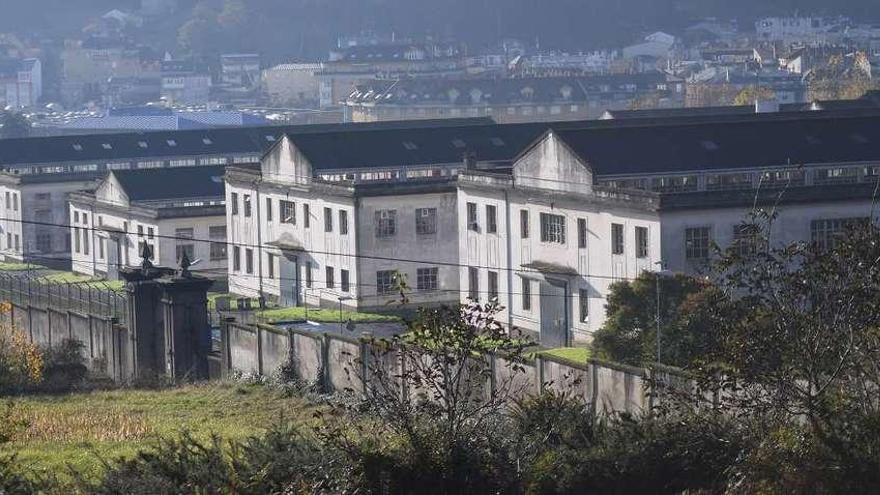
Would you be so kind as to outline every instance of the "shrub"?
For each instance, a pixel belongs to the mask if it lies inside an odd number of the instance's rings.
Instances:
[[[67,339],[52,347],[43,349],[43,380],[39,387],[40,391],[53,393],[73,390],[85,384],[88,373],[83,351],[85,347],[80,341]]]
[[[28,336],[13,326],[2,324],[0,328],[0,394],[14,394],[37,385],[43,380],[43,357],[39,348],[29,342]]]

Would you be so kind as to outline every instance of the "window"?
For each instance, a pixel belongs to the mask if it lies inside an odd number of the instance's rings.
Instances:
[[[710,227],[695,227],[685,229],[685,257],[689,260],[703,260],[708,259],[711,240],[711,231]]]
[[[468,230],[478,231],[477,206],[475,203],[467,202],[467,222]]]
[[[247,274],[253,274],[253,250],[249,248],[245,250],[245,269]]]
[[[744,223],[733,226],[733,237],[732,248],[739,256],[748,257],[756,253],[760,237],[760,227],[754,224]]]
[[[340,271],[340,278],[341,290],[344,292],[350,292],[350,286],[349,271],[342,268]]]
[[[152,227],[148,227],[147,230],[147,235],[148,239],[153,239],[154,237],[154,228]]]
[[[826,219],[812,220],[810,226],[812,242],[816,244],[821,250],[831,249],[835,246],[837,239],[849,229],[855,228],[859,226],[865,226],[869,225],[869,218],[840,218],[836,219]]]
[[[50,253],[52,250],[52,238],[51,234],[47,233],[38,233],[36,237],[36,247],[38,252],[43,253]]]
[[[624,253],[625,246],[624,237],[624,228],[622,224],[612,223],[612,254],[616,255],[620,255]]]
[[[375,212],[375,233],[377,238],[386,238],[393,237],[396,233],[396,210],[380,210]]]
[[[521,238],[525,239],[529,238],[530,233],[529,228],[529,214],[528,210],[522,209],[520,212],[520,226]]]
[[[586,289],[579,289],[579,312],[580,322],[585,323],[589,321],[589,291]]]
[[[329,233],[333,231],[333,218],[332,209],[328,207],[324,207],[324,231]]]
[[[14,247],[15,251],[19,251],[20,249],[20,237],[17,233],[14,236]],[[88,250],[86,247],[86,250],[84,254],[88,254]],[[84,239],[85,241],[85,236]]]
[[[486,229],[487,233],[497,233],[497,207],[494,205],[486,205],[486,215],[487,227]]]
[[[143,225],[138,225],[137,230],[139,239],[140,237],[141,239],[144,235],[144,229]]]
[[[437,234],[436,216],[437,212],[436,208],[420,208],[415,210],[416,232],[419,235],[426,235]]]
[[[824,168],[815,170],[813,182],[818,185],[821,184],[839,184],[854,183],[858,181],[859,169],[855,167],[844,168],[843,166],[838,168]]]
[[[698,185],[697,176],[677,176],[673,177],[663,177],[651,179],[651,190],[658,192],[678,192],[693,191],[697,190]]]
[[[12,204],[14,212],[19,210],[19,208],[18,194],[13,192],[12,196],[13,206]]]
[[[434,267],[430,268],[421,268],[417,269],[417,291],[434,291],[438,289],[438,268]]]
[[[90,244],[89,240],[90,236],[90,231],[85,227],[82,231],[83,255],[90,255]],[[18,239],[19,237],[17,233],[15,236],[16,244],[16,250],[18,250]]]
[[[477,268],[473,267],[468,267],[468,287],[469,293],[468,297],[475,301],[479,301],[479,273]]]
[[[99,259],[104,259],[105,257],[105,244],[106,240],[104,239],[99,239],[98,244],[99,251],[98,255]],[[38,238],[38,244],[39,242],[39,236]],[[51,238],[48,239],[51,240]]]
[[[377,287],[376,289],[378,294],[387,294],[395,291],[395,287],[394,279],[395,277],[395,272],[392,270],[386,270],[382,271],[377,271]]]
[[[39,193],[35,194],[35,199],[38,201],[46,201],[51,199],[51,194],[49,193]]]
[[[11,194],[8,190],[5,193],[5,207],[8,209],[12,208],[11,207]],[[78,212],[74,212],[74,221],[78,223]]]
[[[234,246],[233,249],[233,271],[237,272],[241,270],[240,263],[240,247],[238,246]]]
[[[306,265],[306,287],[308,288],[312,288],[313,286],[313,263],[311,262],[307,262]]]
[[[194,244],[177,244],[176,247],[176,258],[178,262],[182,259],[185,254],[190,261],[194,260]]]
[[[279,200],[279,219],[281,223],[296,225],[296,205],[294,202],[283,200]]]
[[[8,249],[12,249],[13,245],[12,239],[12,235],[11,233],[7,233],[6,242],[6,248]],[[78,254],[79,250],[78,244],[77,245],[76,251]],[[77,231],[78,233],[78,229],[74,229],[76,233]],[[77,235],[77,239],[78,241],[78,237]]]
[[[636,256],[638,258],[648,258],[648,229],[645,227],[635,227]]]
[[[333,267],[327,266],[325,268],[325,284],[326,288],[335,288],[334,271]]]
[[[251,207],[251,195],[247,194],[243,195],[243,202],[244,216],[247,217],[251,217],[252,210]]]
[[[339,231],[340,235],[348,235],[348,211],[341,209],[339,212]]]
[[[74,248],[76,253],[81,253],[81,241],[80,228],[74,226]],[[12,247],[12,241],[11,234],[7,234],[7,247]]]
[[[526,311],[531,311],[531,281],[525,277],[521,278],[521,283],[522,309]]]
[[[303,224],[304,228],[310,228],[310,208],[309,204],[303,204]]]
[[[210,259],[213,261],[218,261],[227,259],[226,228],[226,226],[209,226],[210,252]]]
[[[544,213],[541,213],[540,217],[541,229],[541,241],[543,242],[565,244],[565,219],[563,216]]]
[[[238,194],[234,192],[233,192],[230,196],[231,214],[234,215],[239,215]]]
[[[587,248],[587,223],[586,219],[580,218],[577,220],[578,228],[578,247],[582,249]]]
[[[265,205],[266,214],[265,212],[266,219],[269,223],[273,221],[273,216],[272,199],[268,197],[267,197],[265,201]]]
[[[488,295],[489,299],[497,299],[498,295],[498,272],[492,271],[488,271]]]

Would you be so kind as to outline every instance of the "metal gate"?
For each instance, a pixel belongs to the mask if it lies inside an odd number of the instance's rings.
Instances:
[[[296,256],[289,258],[282,256],[280,259],[280,266],[279,273],[281,306],[286,307],[299,306],[299,268],[298,259]]]
[[[550,279],[540,282],[540,311],[541,321],[540,344],[545,347],[555,348],[567,346],[569,341],[568,330],[568,291],[567,282]]]

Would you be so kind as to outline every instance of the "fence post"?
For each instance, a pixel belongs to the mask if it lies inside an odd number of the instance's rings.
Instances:
[[[538,395],[543,394],[545,385],[544,382],[544,373],[543,360],[540,355],[535,355],[535,363],[537,375],[537,391]]]
[[[262,330],[259,325],[255,325],[256,335],[256,348],[257,366],[257,370],[258,374],[262,376],[264,373],[264,366],[262,338]]]
[[[322,390],[329,392],[331,388],[330,371],[330,361],[329,357],[330,337],[328,334],[321,334],[320,344],[321,358],[321,378],[320,376]]]
[[[362,384],[362,391],[365,397],[368,393],[369,381],[369,369],[370,349],[372,338],[372,334],[368,332],[364,332],[360,340],[360,368]]]
[[[595,362],[591,362],[587,364],[590,368],[592,381],[593,384],[591,392],[591,409],[594,417],[598,411],[599,387],[598,376],[598,368]]]

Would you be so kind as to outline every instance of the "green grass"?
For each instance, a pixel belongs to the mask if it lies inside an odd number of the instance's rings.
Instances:
[[[42,270],[46,268],[38,265],[26,263],[6,262],[0,262],[0,272],[13,272],[31,270]]]
[[[540,352],[541,355],[548,355],[566,361],[582,364],[586,363],[591,356],[591,352],[589,348],[585,347],[561,347],[563,348],[558,348]]]
[[[225,293],[209,292],[207,297],[208,301],[208,309],[213,312],[216,308],[216,302],[218,298],[224,297],[229,298],[229,310],[238,310],[238,300],[242,298],[233,294]],[[259,298],[246,298],[251,300],[251,308],[255,310],[259,309]]]
[[[15,400],[18,412],[30,425],[15,435],[11,443],[0,446],[0,453],[15,452],[26,466],[60,475],[64,482],[68,465],[92,477],[99,475],[102,468],[101,458],[110,459],[130,456],[160,436],[174,435],[186,429],[198,438],[207,440],[214,433],[226,440],[240,440],[262,432],[281,418],[312,425],[316,407],[301,398],[282,396],[280,392],[265,386],[228,383],[216,383],[207,385],[194,385],[165,390],[131,390],[109,391],[51,397],[32,397]]]
[[[300,320],[305,319],[306,311],[304,307],[291,307],[266,310],[261,313],[261,318],[268,322],[274,322],[292,320]],[[380,314],[345,311],[342,312],[342,321],[345,322],[350,319],[356,323],[397,322],[401,320],[398,317]],[[340,323],[340,314],[338,310],[326,309],[309,308],[308,313],[308,320],[316,322],[327,323]]]

